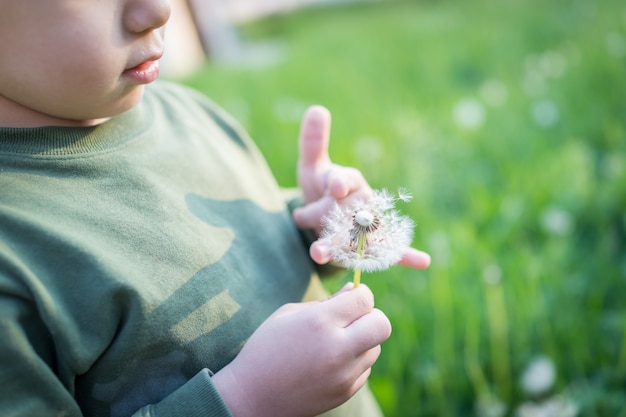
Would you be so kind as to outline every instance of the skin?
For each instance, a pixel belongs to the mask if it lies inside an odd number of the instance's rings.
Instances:
[[[145,84],[152,82],[158,74],[158,60],[163,52],[163,28],[170,15],[170,6],[167,0],[3,0],[0,16],[0,127],[68,126],[93,126],[130,109],[141,100]],[[213,383],[235,416],[312,416],[333,408],[347,400],[364,385],[380,352],[380,345],[391,335],[391,326],[386,316],[374,306],[374,297],[366,284],[354,289],[349,285],[332,297],[320,302],[287,304],[269,317],[250,338],[239,355],[213,377]],[[294,212],[294,221],[299,227],[319,230],[321,218],[335,202],[342,204],[371,195],[372,190],[358,170],[333,164],[328,154],[331,114],[323,107],[313,106],[305,114],[301,127],[298,178],[305,197],[305,206]],[[428,254],[409,248],[400,263],[415,268],[426,268],[430,262]],[[328,262],[328,252],[320,243],[314,243],[310,250],[312,258],[319,263]]]
[[[297,170],[299,184],[304,196],[305,206],[294,211],[294,221],[301,229],[314,229],[319,233],[321,229],[321,218],[328,213],[336,202],[341,205],[350,203],[355,200],[366,199],[372,195],[372,190],[358,169],[342,166],[332,163],[328,151],[330,138],[331,120],[331,114],[327,109],[321,106],[312,106],[305,113],[301,128],[299,143],[299,149],[300,153]],[[428,254],[413,248],[407,248],[404,255],[398,264],[417,269],[426,269],[430,264],[431,260]],[[317,241],[310,247],[310,254],[313,260],[320,264],[328,263],[331,259],[330,251],[321,241]]]
[[[344,403],[364,385],[381,350],[381,344],[391,335],[391,325],[384,313],[374,307],[374,299],[371,291],[364,284],[354,289],[349,284],[333,297],[321,302],[290,304],[283,306],[265,321],[250,338],[236,359],[217,373],[213,378],[214,383],[234,416],[243,417],[266,416],[283,417],[314,416]]]
[[[28,127],[48,125],[68,126],[95,125],[136,105],[142,97],[144,81],[139,80],[126,70],[147,62],[158,60],[163,52],[163,28],[170,15],[169,2],[161,0],[3,0],[0,16],[0,125],[7,127]]]
[[[333,408],[345,402],[364,385],[381,350],[381,344],[391,335],[391,324],[383,312],[375,308],[373,294],[365,284],[353,289],[350,283],[335,296],[320,302],[285,305],[266,320],[252,336],[236,359],[215,375],[213,379],[224,400],[235,416],[249,417],[263,415],[278,417],[313,416]],[[293,212],[294,221],[299,227],[319,230],[321,219],[335,203],[348,204],[355,199],[367,198],[373,191],[358,170],[333,164],[328,153],[331,119],[329,111],[321,106],[311,106],[304,115],[299,142],[298,180],[305,199],[305,206]],[[409,247],[399,264],[420,269],[430,266],[430,255]],[[329,262],[329,254],[322,244],[316,241],[310,249],[311,257],[319,263]],[[279,334],[283,343],[274,343]]]

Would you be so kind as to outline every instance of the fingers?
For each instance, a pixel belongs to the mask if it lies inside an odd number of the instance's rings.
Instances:
[[[352,323],[371,312],[374,308],[374,299],[373,294],[369,288],[365,285],[361,285],[349,291],[342,291],[330,298],[319,304],[319,314],[321,320],[332,320],[336,326],[345,328],[351,325]]]
[[[311,245],[309,250],[310,256],[313,260],[315,262],[320,265],[324,265],[332,260],[332,253],[331,248],[328,241],[320,238]]]
[[[346,167],[335,165],[327,172],[326,183],[326,188],[331,196],[337,199],[341,199],[345,198],[355,191],[361,191],[361,198],[371,197],[372,192],[368,184],[359,170],[351,167]]]
[[[340,294],[351,290],[354,288],[354,284],[351,282],[349,282],[345,284],[344,283],[343,287],[326,299],[328,300],[333,298]]]
[[[371,367],[365,370],[365,372],[360,375],[355,382],[353,386],[352,394],[354,394],[362,388],[366,384],[369,377],[371,373]]]
[[[300,311],[306,310],[311,306],[318,303],[317,301],[308,301],[310,302],[289,303],[282,306],[275,311],[275,312],[270,316],[274,318],[294,314]]]
[[[429,267],[431,263],[431,258],[429,254],[414,248],[408,247],[398,264],[415,269],[425,269]],[[332,251],[329,242],[325,239],[317,239],[310,247],[309,252],[311,259],[318,264],[323,265],[331,261],[332,259]]]
[[[356,288],[351,283],[345,285],[341,290],[326,300],[320,303],[320,307],[329,307],[327,311],[332,314],[331,318],[342,321],[336,324],[343,325],[344,340],[348,351],[353,353],[343,360],[355,361],[352,368],[355,373],[352,379],[357,378],[354,386],[357,391],[367,379],[371,367],[379,357],[381,350],[381,344],[388,339],[391,333],[391,323],[382,311],[373,307],[374,299],[370,289],[363,284]],[[324,315],[317,315],[325,321]]]
[[[350,381],[354,381],[351,386],[349,393],[350,398],[366,384],[371,372],[371,368],[379,356],[381,351],[380,346],[377,346],[360,355],[353,369],[353,375],[349,379]]]
[[[426,253],[413,248],[407,248],[407,249],[401,260],[397,264],[417,269],[423,269],[428,268],[431,262],[431,258],[429,254]]]
[[[331,118],[330,112],[325,108],[321,106],[311,106],[304,114],[300,133],[299,144],[299,150],[300,154],[299,163],[299,168],[309,169],[314,169],[319,165],[329,164],[330,160],[328,152],[328,147],[330,138]]]
[[[347,338],[353,343],[355,349],[361,348],[363,351],[372,349],[384,342],[390,337],[392,329],[390,321],[387,317],[381,310],[375,308],[369,313],[361,317],[348,326],[346,329]]]
[[[293,217],[294,221],[299,228],[304,229],[312,229],[317,230],[321,228],[320,219],[330,211],[336,202],[343,204],[350,204],[350,201],[361,200],[368,200],[371,196],[373,192],[359,170],[352,168],[332,165],[325,174],[325,179],[320,190],[323,195],[316,200],[309,202],[304,206],[294,210]]]
[[[301,229],[311,229],[319,232],[322,227],[321,220],[332,208],[335,204],[336,200],[330,196],[324,196],[319,199],[299,208],[295,209],[293,213],[293,220],[297,227]]]

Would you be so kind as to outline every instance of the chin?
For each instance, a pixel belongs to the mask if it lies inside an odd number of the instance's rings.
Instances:
[[[140,102],[143,97],[144,93],[144,86],[142,85],[135,88],[126,96],[124,98],[120,103],[120,110],[109,116],[111,117],[120,114],[131,109],[136,106]]]
[[[139,104],[143,97],[144,91],[144,86],[139,86],[135,88],[129,93],[121,99],[115,103],[111,107],[108,111],[104,111],[92,118],[94,120],[106,121],[106,120],[130,110]]]

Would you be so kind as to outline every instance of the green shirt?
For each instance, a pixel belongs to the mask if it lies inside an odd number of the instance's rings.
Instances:
[[[170,84],[159,83],[149,87],[139,106],[101,125],[89,128],[48,127],[28,129],[0,128],[0,402],[0,416],[148,416],[230,415],[212,384],[209,376],[230,362],[256,327],[281,305],[302,300],[314,267],[267,164],[242,130],[210,102],[198,94]]]

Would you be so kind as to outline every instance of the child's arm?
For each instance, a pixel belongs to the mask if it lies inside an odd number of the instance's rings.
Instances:
[[[331,409],[345,402],[364,385],[370,373],[371,366],[379,356],[381,343],[391,335],[391,325],[386,316],[379,310],[375,309],[373,295],[364,284],[351,291],[343,290],[325,301],[286,305],[278,310],[263,323],[251,337],[237,357],[228,365],[212,377],[213,383],[235,417],[260,416],[313,416]]]
[[[304,115],[300,136],[300,158],[298,162],[298,179],[303,195],[305,205],[295,210],[293,214],[294,220],[297,226],[302,229],[312,229],[319,233],[323,216],[329,212],[335,203],[346,204],[358,199],[366,199],[372,194],[372,190],[360,171],[354,168],[340,166],[331,162],[328,151],[330,135],[331,116],[328,110],[320,106],[311,106]],[[409,247],[398,264],[420,269],[428,267],[430,263],[430,256],[423,252]],[[313,260],[320,264],[324,264],[330,261],[330,252],[321,242],[317,241],[311,245],[310,253]]]

